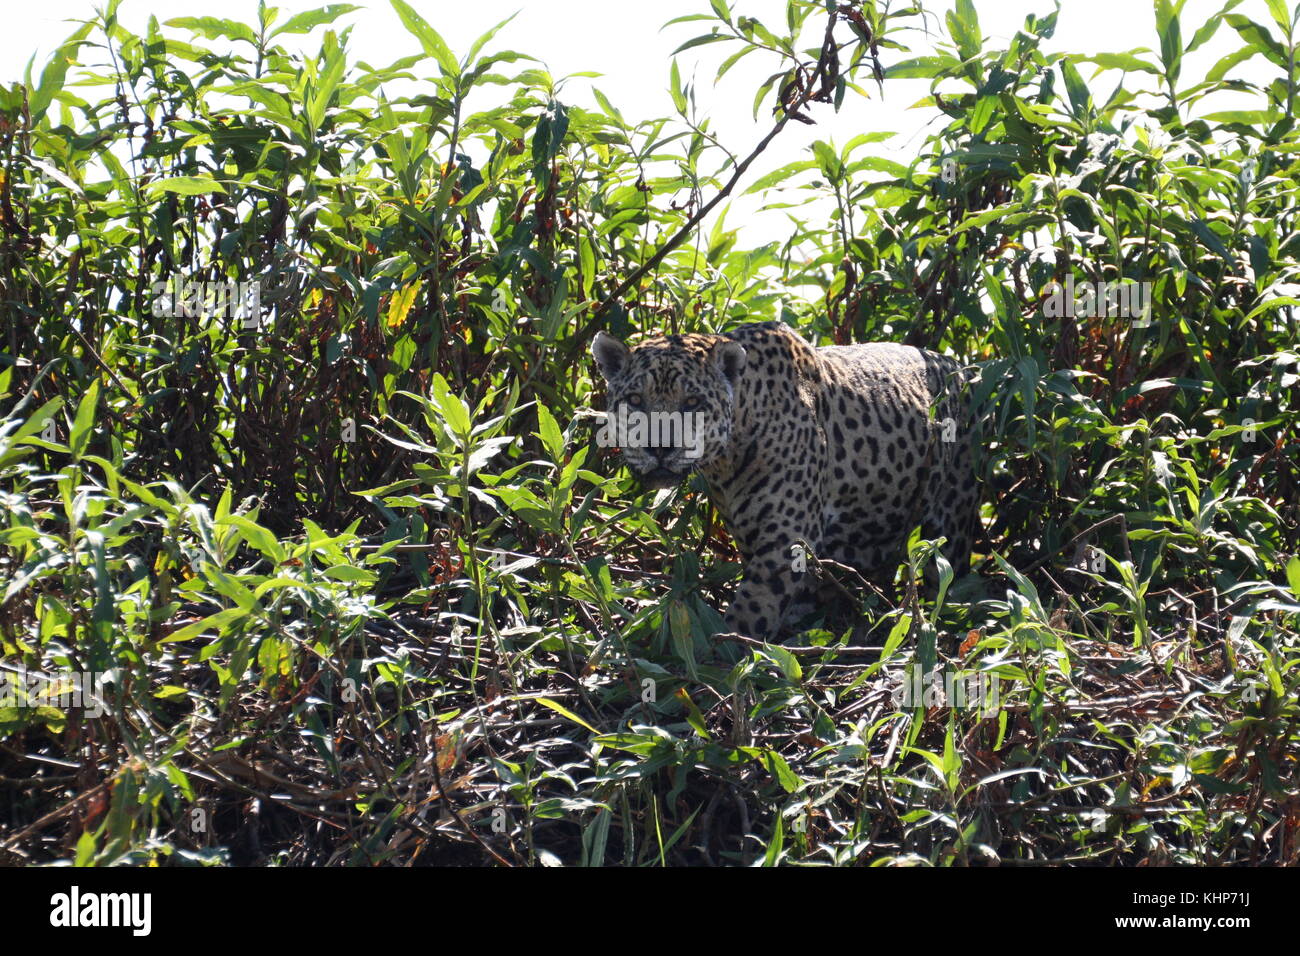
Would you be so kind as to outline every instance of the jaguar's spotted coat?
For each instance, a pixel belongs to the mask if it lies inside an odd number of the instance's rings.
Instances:
[[[813,348],[782,322],[745,325],[725,335],[687,334],[650,339],[631,349],[606,333],[597,334],[591,349],[608,384],[608,410],[623,406],[645,412],[703,411],[710,426],[694,462],[684,448],[622,447],[630,469],[651,488],[676,484],[694,467],[706,477],[713,500],[745,560],[744,577],[725,617],[728,629],[762,639],[772,638],[794,601],[805,596],[808,574],[798,571],[796,543],[805,540],[815,554],[872,574],[894,560],[909,528],[919,522],[926,538],[947,537],[944,552],[960,576],[968,565],[977,499],[960,365],[936,353],[887,342]]]

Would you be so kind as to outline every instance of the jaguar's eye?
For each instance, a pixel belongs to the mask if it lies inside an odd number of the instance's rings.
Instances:
[[[685,411],[691,411],[700,407],[704,400],[699,396],[690,396],[683,402],[682,409]]]
[[[639,394],[632,394],[625,397],[625,401],[630,407],[638,408],[643,405],[643,397]]]

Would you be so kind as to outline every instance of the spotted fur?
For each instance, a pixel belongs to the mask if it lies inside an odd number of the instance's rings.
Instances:
[[[608,410],[630,405],[646,411],[703,410],[709,423],[701,455],[693,461],[679,448],[622,447],[625,462],[648,487],[676,485],[695,467],[706,479],[714,503],[745,560],[744,577],[726,614],[727,629],[762,639],[772,638],[794,604],[808,596],[809,574],[799,571],[797,542],[806,542],[815,557],[829,558],[872,576],[892,564],[909,529],[919,523],[926,538],[947,537],[944,552],[960,576],[968,566],[977,499],[960,365],[936,353],[889,342],[813,348],[782,322],[745,325],[725,335],[688,334],[649,339],[633,349],[599,332],[591,348],[607,384]]]

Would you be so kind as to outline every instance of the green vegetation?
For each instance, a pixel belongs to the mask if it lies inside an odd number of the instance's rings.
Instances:
[[[935,51],[909,59],[923,19],[918,9],[790,0],[787,24],[762,24],[716,0],[689,27],[722,55],[719,84],[739,57],[771,62],[763,88],[734,90],[764,131],[819,116],[905,76],[933,78],[932,105],[946,117],[907,167],[872,154],[882,132],[815,146],[807,160],[770,172],[757,161],[737,183],[789,208],[791,241],[745,250],[720,215],[635,276],[735,175],[747,156],[716,140],[674,67],[674,118],[630,118],[604,96],[583,107],[531,57],[503,50],[508,24],[460,55],[400,0],[413,54],[384,67],[348,61],[349,3],[249,25],[205,16],[126,31],[112,2],[24,84],[0,90],[0,521],[0,655],[5,672],[97,675],[102,707],[50,706],[64,684],[20,686],[0,702],[0,862],[364,864],[771,864],[1296,863],[1300,856],[1300,557],[1300,394],[1297,23],[1279,0],[1263,24],[1226,9],[1194,31],[1171,0],[1157,0],[1154,49],[1085,57],[1042,54],[1057,15],[1031,17],[1003,50],[983,38],[971,0],[958,1]],[[589,334],[708,330],[778,317],[820,343],[889,339],[937,348],[977,366],[986,502],[975,577],[929,597],[912,586],[931,558],[915,539],[894,595],[848,587],[862,612],[770,646],[712,638],[739,565],[699,483],[649,497],[594,442]],[[1054,313],[1050,282],[1151,283],[1148,320]],[[174,307],[159,287],[176,281],[258,282],[265,322]],[[996,708],[951,708],[892,695],[913,668],[999,682]],[[1242,43],[1199,82],[1179,64],[1219,29]],[[1232,89],[1250,108],[1206,113],[1202,99]],[[286,53],[285,36],[321,37],[317,56]],[[1238,79],[1246,60],[1272,75],[1266,86]],[[830,220],[805,204],[830,197]]]

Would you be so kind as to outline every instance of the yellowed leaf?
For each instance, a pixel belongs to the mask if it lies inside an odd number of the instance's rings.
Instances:
[[[392,297],[389,304],[387,315],[387,324],[390,328],[398,326],[403,322],[411,309],[422,284],[421,280],[416,280],[408,285]]]

